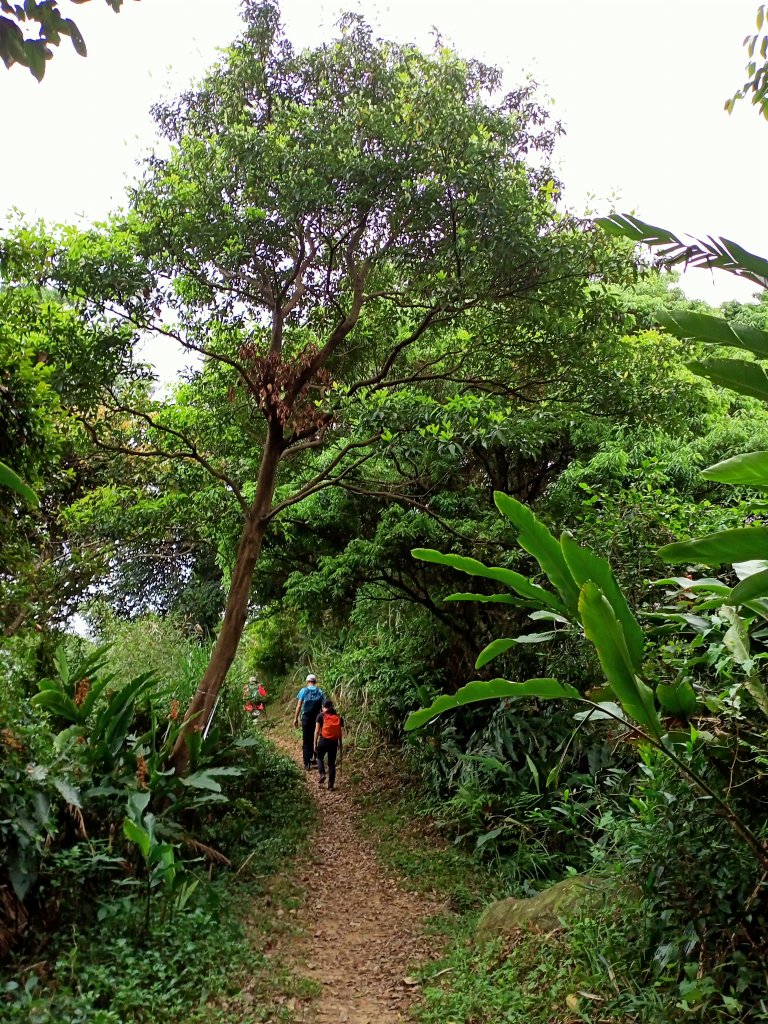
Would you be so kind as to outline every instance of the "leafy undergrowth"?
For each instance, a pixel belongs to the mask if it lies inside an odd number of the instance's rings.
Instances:
[[[246,953],[233,968],[232,981],[198,1013],[189,1017],[185,1024],[283,1024],[293,1024],[297,1002],[303,1004],[318,994],[318,985],[282,963],[281,949],[303,930],[302,910],[305,894],[293,879],[291,873],[283,870],[279,875],[266,875],[255,899],[253,889],[245,894],[240,906],[240,921],[247,936]],[[306,844],[302,843],[297,846],[297,854]],[[290,862],[284,861],[281,868],[286,868]]]
[[[415,1014],[418,1024],[607,1024],[718,1024],[726,1022],[760,1024],[768,1020],[765,1008],[720,994],[712,978],[692,970],[684,981],[643,970],[641,966],[644,948],[642,907],[612,903],[551,933],[524,931],[503,940],[478,943],[471,915],[455,921],[447,954],[442,961],[427,965],[420,975],[423,998]]]
[[[697,962],[686,964],[683,972],[650,956],[660,908],[636,887],[620,884],[621,875],[614,875],[607,864],[613,896],[563,927],[550,932],[521,931],[506,940],[479,941],[475,929],[482,905],[519,889],[502,859],[481,862],[476,855],[448,843],[425,811],[418,779],[410,779],[397,761],[379,758],[357,765],[355,789],[366,831],[377,834],[379,857],[417,891],[435,893],[445,898],[445,911],[432,921],[432,931],[442,939],[443,958],[425,964],[419,975],[422,997],[414,1012],[418,1024],[680,1024],[691,1021],[697,1024],[763,1024],[768,1021],[768,1009],[732,988],[729,995]]]
[[[494,897],[506,895],[506,879],[498,861],[490,864],[449,842],[442,836],[425,809],[426,795],[409,775],[405,764],[393,750],[384,755],[353,761],[350,778],[354,788],[355,800],[361,812],[360,823],[367,833],[376,833],[379,859],[417,891],[444,897],[449,912],[469,913]]]
[[[291,999],[301,982],[274,968],[265,949],[253,942],[255,915],[265,920],[289,915],[296,896],[274,885],[273,878],[307,843],[312,812],[303,781],[293,762],[259,745],[258,803],[246,820],[239,813],[234,799],[230,811],[211,829],[216,842],[233,837],[240,821],[239,842],[227,847],[235,868],[211,880],[208,865],[199,863],[198,886],[184,905],[170,904],[155,896],[147,928],[147,905],[131,891],[115,887],[97,897],[93,921],[73,920],[68,928],[48,936],[34,936],[0,978],[0,1019],[9,1024],[211,1024],[221,1021],[255,1024],[264,1020],[291,1021]]]
[[[633,945],[625,943],[621,949],[614,940],[618,935],[608,921],[586,918],[554,933],[520,932],[508,939],[479,944],[473,934],[474,920],[468,917],[456,922],[449,952],[443,961],[429,966],[422,976],[423,1001],[416,1016],[420,1024],[497,1024],[502,1021],[511,1024],[631,1024],[662,1024],[691,1018],[672,1007],[672,1017],[654,989],[641,988],[633,978]]]

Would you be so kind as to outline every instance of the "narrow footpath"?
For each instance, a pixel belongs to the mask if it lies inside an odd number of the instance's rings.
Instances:
[[[441,940],[424,935],[425,922],[444,907],[427,896],[408,891],[377,862],[375,842],[362,836],[357,811],[342,772],[332,793],[319,786],[317,772],[307,772],[307,784],[318,807],[318,820],[309,858],[298,863],[295,881],[306,893],[301,913],[308,925],[283,939],[271,953],[272,958],[320,986],[320,994],[295,1009],[295,1020],[308,1024],[393,1024],[410,1020],[409,1008],[418,997],[418,984],[408,971],[437,955]],[[300,738],[275,729],[274,740],[282,750],[300,762]]]

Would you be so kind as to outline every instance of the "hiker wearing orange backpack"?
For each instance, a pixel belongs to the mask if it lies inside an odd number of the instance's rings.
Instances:
[[[343,756],[342,735],[344,720],[338,714],[331,700],[327,699],[323,701],[323,711],[317,716],[315,733],[314,746],[318,761],[319,777],[319,785],[325,785],[326,779],[325,758],[328,758],[328,791],[334,790],[335,786],[337,755],[340,763]]]

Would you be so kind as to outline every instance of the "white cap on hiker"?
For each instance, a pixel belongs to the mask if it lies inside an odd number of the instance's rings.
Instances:
[[[316,677],[315,675],[310,673],[306,677],[306,682],[308,683],[312,682],[316,682]]]

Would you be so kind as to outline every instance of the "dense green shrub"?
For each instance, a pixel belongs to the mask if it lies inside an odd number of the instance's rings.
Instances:
[[[152,837],[152,849],[170,849],[170,861],[139,857],[140,833],[135,846],[127,842],[120,825],[138,807],[135,794],[151,791],[119,784],[119,775],[101,776],[99,786],[86,789],[82,762],[73,766],[79,790],[73,788],[49,803],[49,817],[36,835],[34,873],[21,908],[29,927],[7,941],[15,952],[0,976],[0,1018],[21,1024],[58,1024],[63,1020],[94,1024],[122,1024],[126,1021],[172,1024],[206,1001],[209,994],[227,989],[247,961],[254,963],[240,928],[237,905],[243,894],[226,884],[226,864],[238,867],[241,880],[251,885],[283,865],[305,839],[311,810],[302,775],[291,760],[276,753],[264,736],[252,728],[246,736],[219,749],[213,765],[201,747],[188,784],[181,793],[164,788],[169,807],[156,806],[157,818],[135,813],[132,820]],[[52,736],[41,732],[39,714],[28,744],[0,751],[0,818],[8,828],[24,831],[24,799],[34,807],[43,798],[30,788],[27,757],[34,751],[51,756]],[[53,794],[58,791],[49,766],[44,778]],[[150,750],[145,756],[148,781],[153,772]],[[27,737],[18,720],[14,736]],[[87,751],[94,737],[74,749]],[[37,712],[30,704],[26,709],[31,721]],[[0,865],[6,878],[9,864]]]
[[[92,918],[100,896],[120,883],[141,893],[146,927],[159,916],[186,903],[195,885],[196,861],[218,867],[262,842],[266,855],[281,832],[278,823],[297,778],[293,764],[277,757],[245,717],[239,692],[222,701],[206,738],[196,734],[190,775],[180,780],[165,768],[179,724],[181,703],[195,685],[201,645],[181,639],[172,622],[153,621],[116,624],[112,648],[95,648],[90,642],[69,640],[53,654],[52,675],[37,679],[36,695],[26,695],[36,666],[20,639],[5,647],[1,658],[6,679],[0,695],[0,867],[0,956],[40,927],[86,926]],[[150,673],[153,666],[169,673],[160,681]],[[82,654],[68,659],[66,647]]]
[[[768,885],[749,849],[734,841],[732,830],[707,800],[698,795],[660,755],[648,753],[645,757],[643,780],[633,796],[631,813],[613,822],[615,844],[612,854],[622,866],[623,875],[642,892],[641,911],[645,919],[645,946],[641,959],[649,976],[676,988],[680,1001],[702,1012],[720,1013],[723,1019],[741,1019],[740,1013],[759,1009],[768,992]],[[695,767],[718,786],[717,773],[701,751],[695,755]],[[762,836],[768,838],[768,827],[763,822]],[[761,1010],[768,1020],[768,1001]]]

